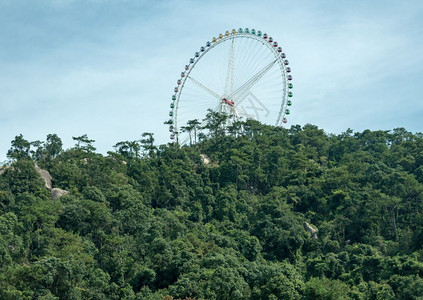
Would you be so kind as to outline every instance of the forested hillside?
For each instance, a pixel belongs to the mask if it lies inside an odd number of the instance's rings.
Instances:
[[[46,141],[27,141],[21,134],[15,138],[8,153],[11,163],[0,169],[0,299],[345,299],[423,299],[423,135],[411,133],[402,128],[386,131],[345,132],[338,135],[328,134],[314,125],[296,126],[286,129],[263,125],[254,121],[234,125],[225,135],[211,118],[206,129],[184,128],[192,133],[191,146],[155,145],[153,135],[145,132],[139,141],[121,141],[106,155],[96,154],[93,140],[86,136],[75,137],[75,147],[63,151],[61,139],[55,134],[48,135]],[[61,192],[52,198],[52,192],[40,175],[40,169],[48,171],[52,178],[52,188]]]

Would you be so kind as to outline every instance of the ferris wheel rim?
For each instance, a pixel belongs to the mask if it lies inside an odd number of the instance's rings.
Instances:
[[[225,34],[220,34],[218,38],[214,37],[210,43],[210,41],[206,42],[206,47],[202,46],[198,52],[195,52],[194,56],[185,67],[185,71],[181,72],[181,78],[177,81],[178,86],[175,87],[171,105],[170,120],[168,121],[172,139],[176,136],[177,142],[180,132],[180,128],[178,124],[178,111],[182,93],[188,78],[193,79],[189,76],[199,61],[210,51],[220,44],[230,41],[234,42],[237,39],[252,39],[267,47],[273,55],[275,59],[274,63],[278,63],[281,76],[281,84],[283,84],[282,97],[275,126],[279,126],[286,122],[285,116],[291,112],[286,108],[292,103],[289,99],[292,95],[292,85],[290,82],[292,79],[290,67],[287,67],[289,63],[286,57],[278,43],[265,33],[263,34],[258,29],[258,31],[240,28],[237,32],[234,28],[231,32],[227,30]],[[222,96],[217,95],[220,100]]]

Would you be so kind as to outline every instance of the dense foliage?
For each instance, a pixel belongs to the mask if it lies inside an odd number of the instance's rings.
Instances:
[[[87,136],[75,137],[75,148],[63,150],[60,138],[54,134],[48,136],[45,142],[29,142],[21,135],[16,137],[8,153],[11,163],[0,170],[0,299],[220,299],[423,299],[423,134],[411,134],[402,128],[386,131],[347,132],[332,136],[312,125],[282,129],[248,121],[243,124],[235,124],[225,135],[219,126],[209,122],[208,132],[194,132],[190,146],[165,145],[155,146],[152,133],[144,133],[139,141],[118,142],[107,156],[96,153],[92,142]],[[51,173],[54,187],[66,190],[70,193],[54,200],[36,169],[35,164]]]

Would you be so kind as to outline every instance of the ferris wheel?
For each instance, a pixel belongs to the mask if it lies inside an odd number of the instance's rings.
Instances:
[[[203,122],[209,110],[224,113],[229,116],[225,125],[229,126],[236,121],[242,121],[251,118],[261,122],[277,126],[287,123],[287,117],[290,113],[289,107],[292,103],[291,99],[293,95],[289,63],[280,45],[270,36],[258,30],[245,28],[225,32],[209,41],[196,52],[182,72],[172,95],[169,114],[170,119],[165,123],[169,124],[170,138],[181,144],[187,143],[190,134],[184,129],[187,124],[195,120],[199,123]]]

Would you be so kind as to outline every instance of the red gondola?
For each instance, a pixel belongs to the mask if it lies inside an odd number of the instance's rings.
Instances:
[[[234,106],[234,102],[226,99],[227,98],[223,98],[222,101],[222,102],[227,104],[231,106]]]

